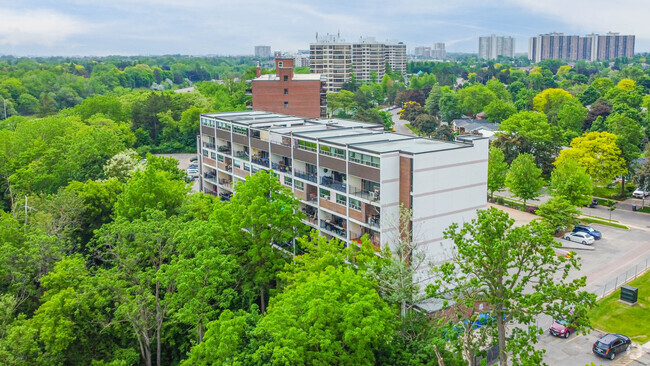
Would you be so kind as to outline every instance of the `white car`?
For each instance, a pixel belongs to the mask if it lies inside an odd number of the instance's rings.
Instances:
[[[187,169],[187,175],[192,179],[198,178],[199,174],[199,170],[198,167],[191,167]]]
[[[643,198],[648,196],[649,194],[648,190],[640,189],[641,188],[637,189],[633,192],[632,196],[636,198]]]
[[[590,245],[594,243],[595,240],[594,237],[584,232],[571,232],[566,234],[565,234],[563,238],[567,240],[579,243],[586,245]]]

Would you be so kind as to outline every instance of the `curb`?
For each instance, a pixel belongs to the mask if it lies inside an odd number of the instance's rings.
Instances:
[[[593,251],[597,249],[592,246],[583,245],[573,246],[566,246],[563,245],[559,248],[561,249],[565,249],[580,250]]]

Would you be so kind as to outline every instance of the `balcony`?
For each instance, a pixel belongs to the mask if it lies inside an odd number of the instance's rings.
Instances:
[[[254,163],[263,166],[267,168],[269,167],[269,162],[268,158],[259,156],[255,156],[251,158],[252,163]]]
[[[232,185],[232,181],[227,179],[219,179],[218,184],[219,186],[229,190],[232,191],[233,189]]]
[[[295,176],[299,178],[307,180],[312,182],[315,183],[317,182],[317,174],[313,173],[309,173],[302,171],[296,170],[294,173]]]
[[[216,173],[212,172],[205,172],[203,176],[205,177],[203,178],[211,183],[216,185]]]
[[[339,238],[343,239],[347,239],[347,232],[345,228],[330,220],[321,220],[320,226],[321,230],[332,235],[338,236]]]
[[[223,153],[230,154],[231,150],[229,146],[225,145],[221,145],[217,148],[219,152]]]
[[[215,145],[214,143],[204,142],[203,143],[203,147],[214,150],[215,149]]]
[[[330,177],[322,177],[321,181],[321,185],[330,188],[337,190],[341,192],[346,192],[346,185],[344,182],[335,180]]]
[[[380,227],[380,216],[378,215],[371,215],[367,217],[367,224],[371,226],[372,227],[379,229]]]
[[[272,169],[273,169],[277,171],[283,172],[291,174],[292,173],[292,169],[291,166],[285,165],[284,164],[272,163]]]
[[[374,189],[376,190],[369,191],[354,187],[350,187],[350,195],[367,200],[371,202],[379,202],[380,200],[380,193],[379,189]]]
[[[249,155],[247,152],[243,151],[236,151],[235,154],[236,157],[246,161],[249,161]]]

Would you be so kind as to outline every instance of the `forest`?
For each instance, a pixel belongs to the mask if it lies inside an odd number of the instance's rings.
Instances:
[[[459,247],[459,262],[432,268],[437,281],[423,289],[414,279],[417,265],[427,262],[413,253],[413,243],[404,241],[393,251],[376,252],[367,240],[357,248],[307,232],[295,197],[272,174],[262,170],[237,186],[231,202],[222,202],[210,195],[190,192],[185,173],[172,158],[156,157],[153,153],[194,152],[200,113],[245,110],[250,100],[246,81],[254,74],[253,59],[167,56],[130,58],[74,59],[0,58],[0,94],[8,108],[0,125],[0,364],[13,365],[370,365],[462,365],[483,353],[488,342],[504,332],[501,321],[472,332],[472,320],[480,314],[466,314],[475,302],[483,301],[509,320],[531,325],[538,312],[559,315],[567,309],[552,304],[551,300],[573,305],[578,319],[593,305],[593,296],[580,290],[586,279],[560,279],[555,286],[534,287],[544,296],[532,297],[520,290],[536,284],[502,274],[516,290],[505,299],[491,292],[469,297],[464,292],[477,284],[459,281],[450,291],[456,269],[486,268],[479,277],[489,289],[497,265],[521,266],[535,278],[548,280],[554,271],[579,268],[579,259],[554,256],[552,235],[576,215],[574,210],[597,191],[613,199],[625,197],[633,185],[650,185],[650,163],[642,163],[650,130],[650,71],[646,55],[600,63],[546,61],[531,65],[521,60],[408,63],[409,78],[390,72],[380,80],[364,83],[352,80],[341,93],[327,96],[332,115],[388,124],[383,108],[396,104],[418,133],[453,140],[450,120],[483,114],[488,122],[499,123],[501,132],[492,144],[487,182],[491,194],[508,186],[525,204],[547,184],[557,199],[539,211],[542,221],[517,229],[509,217],[496,209],[479,211],[475,222],[449,227],[445,235]],[[535,328],[503,338],[512,361],[541,365],[541,351],[533,348]],[[462,304],[451,311],[428,315],[416,306],[425,297]],[[172,90],[193,85],[194,92],[176,93]],[[466,241],[467,233],[474,233],[481,243]],[[500,231],[480,232],[494,222]],[[582,328],[589,329],[589,319],[580,319]],[[521,263],[521,253],[526,252],[530,262]],[[518,304],[535,302],[528,311]],[[481,259],[486,250],[494,263]]]

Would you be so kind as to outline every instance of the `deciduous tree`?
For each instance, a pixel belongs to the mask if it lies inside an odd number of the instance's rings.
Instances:
[[[524,209],[526,206],[526,201],[532,199],[539,197],[544,182],[541,176],[542,171],[536,166],[532,155],[528,154],[520,154],[512,163],[506,177],[505,183],[513,194],[517,197],[522,199],[524,204]]]

